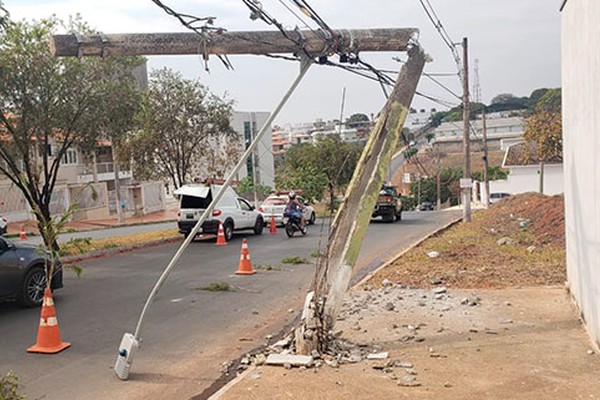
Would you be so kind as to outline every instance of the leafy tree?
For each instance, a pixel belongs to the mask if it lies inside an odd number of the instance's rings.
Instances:
[[[240,182],[237,188],[237,192],[242,196],[249,198],[256,192],[259,198],[265,198],[271,192],[272,188],[268,186],[260,184],[260,183],[256,185],[255,189],[254,184],[252,177],[244,177]]]
[[[526,158],[530,159],[534,158],[541,162],[544,161],[562,161],[562,151],[563,147],[562,136],[562,117],[560,112],[538,111],[527,119],[525,125],[524,139],[533,146],[528,147],[529,152],[526,152]]]
[[[428,132],[425,136],[426,139],[429,144],[435,137],[435,133],[433,132]]]
[[[10,22],[10,15],[7,9],[4,7],[3,2],[0,1],[0,31],[2,31],[7,27]]]
[[[550,89],[544,88],[540,88],[534,90],[529,97],[529,99],[527,103],[528,108],[531,109],[535,109],[536,106],[541,97],[545,96],[543,95]]]
[[[512,94],[507,93],[503,93],[496,96],[492,99],[487,111],[492,112],[505,111],[526,109],[528,105],[529,98],[525,97],[517,97]]]
[[[99,136],[98,122],[108,118],[106,108],[106,98],[119,99],[123,87],[128,85],[131,64],[129,59],[120,57],[75,59],[54,57],[50,52],[49,37],[61,24],[56,18],[33,23],[21,22],[7,24],[5,32],[0,38],[0,172],[20,189],[31,208],[36,211],[36,218],[46,246],[57,251],[59,247],[55,240],[44,233],[43,227],[51,222],[50,204],[61,166],[61,161],[71,147],[88,148],[94,147]],[[80,20],[72,20],[68,29],[90,32]]]
[[[488,180],[494,180],[507,179],[508,175],[508,171],[498,166],[488,166]],[[474,180],[482,181],[484,180],[483,171],[477,171],[471,174]]]
[[[561,112],[562,97],[560,88],[555,89],[550,89],[546,90],[542,96],[536,101],[535,106],[535,112],[547,112],[554,113]]]
[[[353,128],[363,126],[369,124],[370,121],[368,116],[365,114],[358,113],[351,115],[346,121],[346,125],[351,128]]]
[[[170,178],[177,188],[191,181],[194,173],[203,174],[205,178],[218,173],[222,175],[230,163],[235,161],[233,157],[215,157],[217,151],[222,153],[223,147],[231,146],[235,133],[229,124],[233,108],[233,102],[214,95],[198,81],[185,79],[179,73],[166,68],[151,73],[149,88],[143,99],[140,112],[137,117],[138,129],[127,138],[126,151],[131,155],[133,168],[139,178]],[[201,172],[198,167],[203,161],[206,164]]]
[[[309,143],[293,146],[287,152],[281,169],[279,173],[279,182],[289,184],[292,180],[300,186],[295,189],[302,188],[310,184],[316,192],[322,186],[309,174],[315,174],[316,179],[324,183],[323,188],[327,188],[330,206],[334,206],[336,194],[343,192],[350,181],[363,148],[359,144],[343,142],[338,135],[319,139],[314,145]],[[321,189],[321,194],[313,198],[320,199],[323,194]],[[302,183],[301,179],[307,179],[306,183]],[[294,187],[287,186],[286,189]]]
[[[322,200],[324,191],[327,187],[327,176],[314,165],[308,165],[304,166],[298,166],[297,168],[289,169],[287,173],[283,174],[278,174],[276,177],[276,186],[282,190],[299,190],[303,192],[303,197],[309,201],[318,201]]]

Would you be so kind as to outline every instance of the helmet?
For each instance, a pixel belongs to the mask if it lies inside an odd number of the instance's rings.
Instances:
[[[288,195],[291,200],[295,199],[296,195],[294,191],[290,191]]]

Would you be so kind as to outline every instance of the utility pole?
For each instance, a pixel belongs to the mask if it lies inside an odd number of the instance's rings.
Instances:
[[[463,147],[465,160],[464,163],[463,179],[461,180],[461,184],[463,207],[463,222],[471,222],[471,182],[470,149],[469,98],[468,63],[468,42],[467,38],[463,38],[462,47],[463,45],[463,69],[462,73],[463,79]]]
[[[487,136],[486,117],[485,105],[482,109],[482,130],[483,150],[484,154],[483,158],[484,164],[484,169],[483,173],[484,179],[484,194],[482,197],[484,207],[487,208],[489,207],[489,183],[488,168],[489,164],[488,157]],[[474,88],[475,101],[480,104],[481,100],[481,87],[479,73],[479,59],[474,60],[475,65],[474,70],[475,74],[474,83]]]
[[[483,158],[484,164],[484,190],[485,194],[483,197],[483,203],[485,208],[489,208],[489,197],[490,193],[489,184],[488,168],[489,164],[488,156],[487,137],[486,115],[485,106],[482,113],[482,128],[483,148],[484,154]]]
[[[255,150],[252,154],[252,158],[253,166],[252,170],[253,174],[253,187],[254,205],[257,210],[259,206],[258,201],[258,197],[256,188],[260,181],[260,177],[259,166],[260,163],[259,158],[259,146],[257,146]],[[253,111],[251,114],[251,130],[252,140],[254,140],[256,136],[257,125],[256,120],[256,115]]]
[[[441,161],[440,157],[439,148],[436,152],[436,163],[437,167],[436,182],[436,188],[437,202],[436,207],[437,211],[441,211]]]

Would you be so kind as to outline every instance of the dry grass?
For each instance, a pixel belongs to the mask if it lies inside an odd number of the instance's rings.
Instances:
[[[551,285],[564,283],[566,277],[565,262],[563,197],[559,196],[550,197],[533,193],[529,193],[508,198],[485,210],[475,213],[471,224],[460,224],[427,240],[407,253],[393,264],[378,273],[371,281],[374,285],[379,285],[383,279],[388,279],[395,283],[427,287],[441,283],[449,286],[461,288],[497,288],[515,286]],[[512,240],[511,244],[499,245],[497,241],[505,236]],[[427,255],[432,251],[438,252],[439,256],[433,258]]]
[[[108,238],[81,240],[74,243],[67,243],[62,245],[61,253],[65,256],[72,256],[90,253],[105,250],[117,248],[126,248],[141,245],[158,241],[177,238],[181,236],[175,228],[165,230]]]

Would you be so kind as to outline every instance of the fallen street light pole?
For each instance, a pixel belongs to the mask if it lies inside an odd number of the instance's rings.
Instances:
[[[125,333],[120,344],[117,358],[114,369],[115,373],[120,379],[125,380],[128,378],[130,369],[133,359],[134,350],[139,347],[141,341],[140,336],[144,320],[151,304],[162,285],[176,265],[181,256],[198,232],[203,223],[212,212],[226,190],[230,185],[239,170],[253,152],[264,135],[268,132],[273,121],[290,97],[312,64],[312,60],[302,58],[300,66],[300,72],[295,80],[264,125],[244,153],[234,168],[229,174],[221,187],[188,236],[179,248],[159,278],[152,290],[145,303],[138,321],[134,334],[129,333]]]

